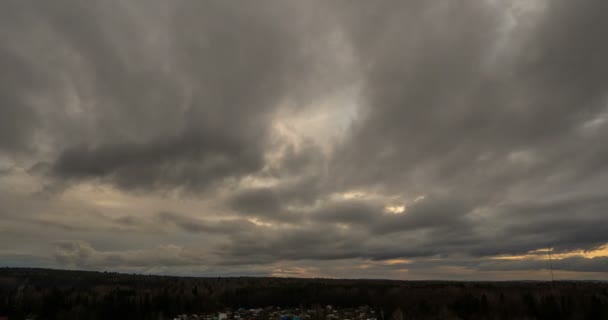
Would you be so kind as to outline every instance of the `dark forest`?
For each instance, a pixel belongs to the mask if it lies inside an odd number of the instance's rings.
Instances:
[[[136,275],[102,272],[4,268],[0,272],[0,315],[14,319],[166,319],[178,314],[208,312],[229,309],[269,307],[310,307],[332,305],[340,307],[369,306],[388,318],[397,310],[407,319],[608,319],[608,283],[576,281],[554,282],[465,282],[321,279],[235,277],[231,278],[209,278]]]

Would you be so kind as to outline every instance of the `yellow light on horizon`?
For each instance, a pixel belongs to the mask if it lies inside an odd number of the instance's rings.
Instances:
[[[404,264],[408,264],[412,262],[412,260],[405,259],[401,259],[397,258],[398,259],[390,259],[382,261],[383,264],[390,265]]]
[[[589,259],[597,257],[608,257],[608,243],[598,248],[598,249],[586,251],[582,250],[577,250],[568,252],[558,253],[552,253],[552,248],[541,248],[530,251],[526,254],[518,255],[505,255],[493,257],[490,259],[499,260],[521,260],[528,259],[545,260],[549,260],[549,255],[551,251],[551,258],[557,260],[574,257],[581,257]]]

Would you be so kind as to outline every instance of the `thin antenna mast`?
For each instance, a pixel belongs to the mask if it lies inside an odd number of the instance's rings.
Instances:
[[[554,283],[554,277],[552,261],[552,254],[553,246],[551,245],[549,249],[549,259],[550,265],[551,279],[552,287]]]

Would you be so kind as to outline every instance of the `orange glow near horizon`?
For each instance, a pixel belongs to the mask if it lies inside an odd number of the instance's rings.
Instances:
[[[597,257],[603,257],[608,256],[608,244],[602,246],[597,249],[588,251],[580,250],[562,253],[551,253],[552,259],[558,260],[567,258],[576,257],[581,257],[589,259]],[[545,260],[549,260],[549,254],[552,248],[543,248],[534,250],[528,252],[528,254],[518,255],[506,255],[493,257],[492,259],[499,260],[519,260],[530,259]]]

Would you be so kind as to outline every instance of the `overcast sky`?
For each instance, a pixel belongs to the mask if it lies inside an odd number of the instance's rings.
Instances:
[[[232,275],[418,279],[549,279],[550,250],[556,279],[608,279],[608,18],[608,0],[488,0],[302,1],[94,0],[0,0],[0,265],[42,267],[203,276]]]

